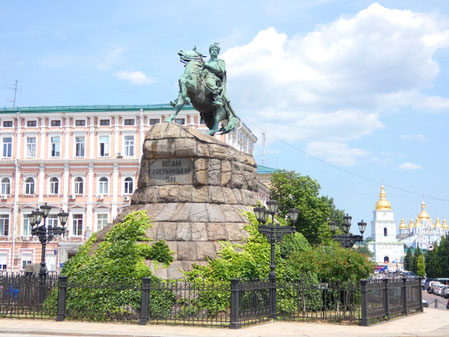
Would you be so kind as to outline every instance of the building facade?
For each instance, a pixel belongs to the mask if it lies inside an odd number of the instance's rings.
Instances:
[[[380,198],[376,203],[373,213],[373,219],[371,223],[372,229],[372,237],[373,241],[367,242],[367,247],[374,253],[374,262],[381,264],[390,264],[390,263],[399,265],[404,254],[404,244],[397,239],[397,229],[393,211],[390,203],[386,198],[384,186],[381,186]]]
[[[117,214],[128,204],[137,185],[140,157],[145,134],[154,124],[163,122],[174,111],[170,105],[134,105],[130,106],[78,106],[11,108],[0,109],[0,270],[22,271],[28,263],[40,263],[41,245],[36,238],[32,237],[28,215],[39,206],[47,203],[53,207],[47,220],[47,225],[57,225],[57,213],[62,209],[70,213],[64,237],[56,238],[47,245],[47,269],[55,272],[78,248],[93,233],[111,223]],[[252,154],[257,139],[245,124],[241,122],[233,133],[215,136],[241,151]],[[207,127],[203,124],[197,111],[192,108],[185,108],[178,116],[175,122],[207,132]]]

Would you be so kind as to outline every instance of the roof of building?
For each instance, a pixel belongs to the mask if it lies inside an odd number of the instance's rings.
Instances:
[[[58,112],[85,112],[108,111],[139,111],[142,109],[145,111],[152,110],[156,111],[163,110],[173,110],[173,107],[169,104],[150,104],[148,105],[89,105],[67,106],[46,106],[24,107],[4,108],[0,108],[0,113],[40,113],[47,112],[45,113]],[[186,106],[182,109],[189,110],[194,110],[193,106]]]
[[[271,174],[276,172],[280,170],[261,165],[258,165],[257,168],[257,174]]]
[[[391,210],[391,206],[390,202],[386,199],[386,195],[385,190],[383,184],[381,187],[380,198],[376,203],[376,210]]]

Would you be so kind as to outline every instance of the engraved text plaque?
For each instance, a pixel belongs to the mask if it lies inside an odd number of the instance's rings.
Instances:
[[[193,180],[193,160],[188,158],[177,158],[175,159],[156,159],[150,161],[149,176],[149,184],[152,185],[185,184],[192,184]]]

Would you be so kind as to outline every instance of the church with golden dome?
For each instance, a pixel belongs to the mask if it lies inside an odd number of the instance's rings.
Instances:
[[[445,218],[441,222],[438,217],[434,222],[426,210],[426,205],[424,201],[421,202],[421,211],[415,221],[412,218],[407,225],[402,218],[399,227],[400,232],[399,237],[403,243],[410,247],[418,248],[426,250],[432,245],[439,244],[442,236],[449,234],[449,227]]]
[[[390,263],[399,264],[404,256],[404,243],[400,242],[397,237],[397,228],[392,208],[390,202],[387,200],[384,186],[382,184],[379,199],[375,205],[375,209],[373,212],[373,219],[371,223],[372,229],[372,241],[367,242],[368,249],[372,251],[374,255],[374,261],[381,264],[386,263],[386,264]]]

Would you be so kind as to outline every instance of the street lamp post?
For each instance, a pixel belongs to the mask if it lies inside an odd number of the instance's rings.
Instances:
[[[360,242],[363,241],[363,235],[367,225],[363,220],[358,223],[359,230],[362,235],[354,235],[348,232],[351,226],[352,217],[347,214],[343,217],[344,222],[343,223],[343,228],[344,234],[339,235],[335,235],[337,228],[337,223],[333,221],[329,221],[329,226],[331,231],[333,235],[333,239],[341,243],[344,248],[352,248],[356,242]]]
[[[61,235],[65,233],[65,226],[69,214],[61,209],[60,213],[58,213],[58,217],[61,224],[61,226],[56,225],[52,226],[47,226],[46,221],[52,207],[46,203],[41,206],[31,213],[29,218],[32,229],[31,230],[31,234],[38,237],[42,247],[41,256],[40,268],[39,272],[40,286],[41,291],[40,296],[41,301],[43,302],[45,293],[44,292],[45,281],[47,273],[46,262],[45,260],[46,256],[46,247],[47,243],[53,239],[55,235]]]
[[[267,203],[268,210],[264,207],[255,207],[254,212],[259,223],[263,223],[258,227],[260,233],[265,235],[270,244],[271,248],[270,273],[269,275],[270,287],[270,318],[276,318],[276,289],[275,256],[275,245],[276,241],[281,241],[284,235],[295,233],[295,226],[280,226],[279,223],[274,224],[275,220],[274,217],[278,209],[278,202],[274,200],[270,200]],[[291,209],[288,214],[292,224],[296,223],[300,211],[296,209]],[[271,224],[267,225],[265,224],[270,213],[272,219]]]

